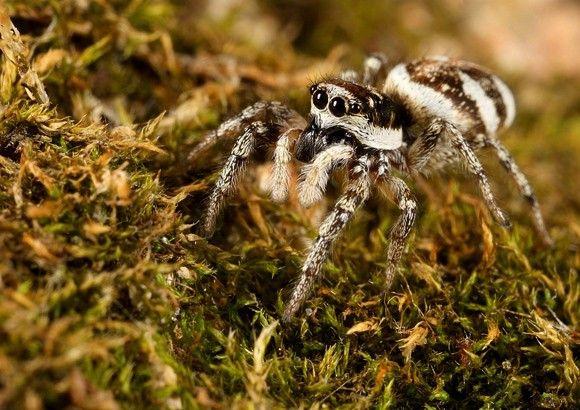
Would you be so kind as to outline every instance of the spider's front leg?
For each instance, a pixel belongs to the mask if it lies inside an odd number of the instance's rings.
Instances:
[[[200,233],[205,236],[209,236],[213,233],[218,216],[228,194],[233,191],[245,167],[251,159],[251,155],[262,145],[272,145],[279,130],[284,131],[276,145],[274,156],[274,168],[272,176],[272,196],[276,199],[282,199],[287,193],[288,181],[288,173],[287,168],[291,159],[289,153],[295,136],[304,124],[303,118],[293,111],[276,102],[269,103],[260,102],[246,109],[239,115],[223,123],[218,129],[207,134],[190,155],[190,159],[195,160],[210,146],[238,131],[245,127],[244,131],[238,138],[227,160],[209,197],[206,212],[201,222]]]
[[[231,152],[209,197],[207,208],[203,220],[200,233],[205,236],[211,236],[215,228],[217,218],[228,194],[235,189],[236,184],[245,166],[256,147],[258,138],[263,137],[268,133],[268,129],[263,122],[255,122],[249,126],[237,140]]]
[[[267,118],[275,115],[280,116],[282,120],[290,118],[297,114],[277,102],[259,101],[245,108],[238,114],[221,123],[218,127],[202,136],[201,140],[192,150],[189,154],[190,161],[195,161],[198,159],[203,158],[203,154],[211,147],[228,138],[238,135],[248,126],[254,122],[259,121],[267,122]]]
[[[321,224],[318,236],[314,242],[304,263],[299,281],[295,286],[290,299],[283,314],[283,320],[288,321],[300,308],[308,296],[317,278],[319,277],[322,265],[329,255],[331,246],[352,218],[355,212],[365,201],[369,195],[371,186],[366,156],[353,163],[349,171],[349,180],[346,190],[338,200],[334,208]]]

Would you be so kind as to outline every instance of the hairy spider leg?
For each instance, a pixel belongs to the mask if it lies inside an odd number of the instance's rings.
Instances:
[[[480,161],[461,134],[458,129],[447,122],[446,129],[448,130],[452,144],[459,152],[462,156],[465,163],[472,174],[474,174],[478,182],[480,190],[488,208],[492,214],[497,223],[506,228],[511,228],[511,223],[507,215],[498,205],[492,190],[486,173]]]
[[[505,146],[499,140],[490,137],[486,141],[487,145],[492,147],[501,164],[514,180],[520,193],[526,201],[531,206],[533,221],[536,229],[545,245],[552,246],[553,242],[546,228],[542,215],[539,204],[532,187],[525,175],[521,170]]]
[[[368,85],[375,86],[377,83],[382,72],[386,71],[386,68],[388,61],[387,57],[381,53],[376,53],[368,56],[365,60],[363,66],[363,84]]]
[[[403,180],[393,175],[389,171],[389,166],[382,152],[379,157],[378,174],[378,181],[382,189],[381,192],[395,204],[401,212],[397,220],[391,229],[389,235],[389,241],[387,251],[387,265],[385,273],[385,285],[386,289],[390,288],[395,274],[397,270],[409,236],[415,222],[417,213],[417,202],[411,190]]]
[[[363,64],[362,77],[362,84],[370,86],[376,86],[380,78],[381,74],[385,74],[388,60],[384,54],[380,53],[375,53],[366,57]],[[361,79],[361,75],[356,70],[348,69],[341,72],[340,77],[342,80],[355,83],[359,83]]]
[[[258,114],[264,110],[264,102],[259,102],[245,108],[242,112],[235,116],[228,119],[219,125],[216,129],[209,132],[204,135],[199,143],[192,150],[189,155],[190,160],[195,160],[205,151],[210,147],[229,136],[235,135],[242,131],[243,128],[248,125],[248,121],[251,121],[258,116]]]
[[[310,293],[313,285],[320,274],[322,265],[329,255],[332,244],[337,238],[354,215],[356,210],[362,205],[369,196],[371,185],[366,156],[356,161],[350,170],[349,181],[345,191],[338,200],[333,209],[320,226],[319,233],[304,263],[301,274],[283,314],[283,320],[288,321],[300,308]]]
[[[498,206],[486,173],[481,163],[468,143],[457,128],[452,124],[439,118],[435,118],[427,127],[424,133],[421,134],[411,147],[409,151],[410,172],[417,172],[424,168],[429,161],[429,157],[435,150],[443,135],[447,136],[453,149],[457,151],[461,156],[462,161],[476,178],[485,203],[497,223],[504,227],[509,228],[511,224],[505,212]],[[412,169],[413,164],[422,168]],[[440,133],[436,132],[440,127]]]
[[[207,208],[201,227],[201,233],[206,236],[210,236],[214,231],[217,218],[228,194],[234,190],[241,174],[251,155],[254,152],[257,145],[257,139],[266,135],[269,131],[268,127],[262,122],[255,122],[249,126],[238,138],[220,173],[219,177],[209,197]]]
[[[360,77],[359,73],[355,70],[351,69],[343,70],[340,74],[340,78],[345,81],[356,83],[358,82]]]
[[[419,137],[413,143],[409,149],[407,163],[409,170],[414,174],[420,173],[425,167],[429,161],[431,154],[435,148],[439,138],[445,128],[445,121],[439,118],[436,118],[430,122]]]
[[[199,158],[206,150],[220,141],[226,138],[238,135],[247,126],[256,121],[262,121],[266,123],[283,123],[288,124],[292,127],[296,126],[296,122],[301,127],[304,120],[298,113],[277,102],[260,101],[247,107],[240,113],[230,118],[225,121],[215,129],[205,134],[200,141],[189,154],[189,158],[192,162]]]
[[[416,221],[418,204],[414,195],[404,180],[391,174],[391,167],[390,160],[393,158],[384,151],[380,151],[378,155],[376,171],[377,182],[379,183],[379,191],[398,207],[401,212],[395,223],[390,229],[389,234],[387,252],[387,266],[385,272],[385,291],[390,288],[399,265],[410,234]],[[426,132],[426,142],[433,139],[429,137],[436,130],[436,127],[432,127],[431,132]],[[431,143],[426,143],[425,146],[431,145]]]
[[[189,155],[190,160],[194,161],[199,158],[206,149],[224,139],[244,131],[238,138],[231,152],[209,197],[207,209],[202,221],[200,230],[202,235],[209,236],[213,233],[217,219],[227,195],[235,189],[236,183],[251,155],[259,146],[258,142],[264,141],[269,144],[273,144],[272,135],[278,132],[282,132],[281,136],[282,142],[277,143],[274,153],[274,159],[275,165],[273,178],[279,182],[271,192],[274,198],[280,198],[286,195],[288,183],[287,169],[290,159],[290,150],[294,135],[300,131],[305,125],[305,120],[296,112],[277,102],[268,102],[262,101],[249,106],[239,114],[226,121],[215,130],[207,133]]]

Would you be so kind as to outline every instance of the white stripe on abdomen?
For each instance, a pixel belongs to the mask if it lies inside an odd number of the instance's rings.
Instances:
[[[384,92],[388,94],[397,94],[403,96],[413,113],[422,117],[436,117],[441,118],[455,125],[462,131],[468,131],[474,122],[467,115],[456,108],[452,101],[439,92],[425,85],[412,81],[404,64],[399,64],[392,69],[387,78],[384,88]]]
[[[458,75],[462,82],[463,90],[467,98],[469,98],[475,102],[479,112],[479,115],[483,123],[488,134],[494,135],[499,127],[499,117],[494,102],[487,95],[479,83],[473,79],[467,74],[458,69]]]

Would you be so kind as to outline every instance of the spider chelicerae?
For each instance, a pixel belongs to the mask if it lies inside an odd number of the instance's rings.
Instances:
[[[386,277],[391,279],[400,261],[407,240],[416,218],[417,202],[402,176],[414,176],[432,173],[452,164],[461,163],[475,177],[484,200],[493,217],[501,226],[510,227],[509,219],[497,204],[485,172],[474,151],[488,146],[515,181],[520,193],[530,205],[535,226],[544,243],[551,244],[537,200],[529,183],[506,148],[495,136],[511,125],[516,114],[513,95],[501,79],[476,64],[444,57],[431,57],[399,64],[387,71],[387,62],[383,55],[371,55],[365,61],[362,76],[353,71],[346,71],[338,78],[327,79],[310,86],[311,108],[307,121],[298,113],[278,102],[257,102],[204,136],[189,157],[196,159],[209,147],[227,137],[238,136],[235,144],[209,197],[208,206],[200,225],[203,235],[210,236],[215,228],[216,220],[227,196],[234,190],[236,182],[255,151],[267,147],[273,147],[273,168],[268,187],[274,201],[283,201],[287,196],[289,184],[289,166],[293,157],[304,164],[298,189],[301,205],[311,205],[322,197],[331,173],[340,168],[346,169],[348,180],[344,191],[322,223],[302,268],[301,275],[285,308],[283,319],[288,320],[300,309],[320,274],[322,265],[329,255],[333,243],[375,188],[379,188],[400,210],[400,216],[390,231],[387,253]]]

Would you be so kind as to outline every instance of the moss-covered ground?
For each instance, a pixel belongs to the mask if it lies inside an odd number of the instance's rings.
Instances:
[[[502,137],[535,186],[556,244],[552,250],[540,247],[524,203],[498,165],[486,158],[502,205],[514,216],[515,228],[509,233],[492,224],[472,183],[459,173],[433,178],[426,187],[416,187],[421,203],[420,216],[401,273],[386,295],[382,287],[386,234],[398,212],[374,197],[338,243],[315,292],[302,314],[284,326],[277,321],[325,203],[312,210],[301,210],[295,199],[274,205],[259,189],[268,165],[254,166],[226,210],[216,235],[207,241],[194,234],[205,198],[229,144],[223,143],[201,164],[190,164],[186,155],[204,132],[257,98],[278,99],[305,113],[309,104],[306,86],[316,77],[358,63],[379,31],[391,58],[417,57],[421,43],[442,34],[463,44],[461,12],[452,2],[265,2],[183,1],[167,0],[9,0],[0,5],[0,408],[363,408],[575,408],[580,383],[579,342],[580,129],[578,76],[554,75],[530,82],[525,73],[504,73],[521,101],[517,124]],[[485,63],[490,55],[484,48],[468,47],[467,57]],[[327,200],[329,204],[341,187],[336,181]],[[419,19],[405,27],[400,16]],[[426,15],[430,29],[421,28]]]

